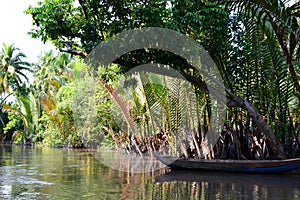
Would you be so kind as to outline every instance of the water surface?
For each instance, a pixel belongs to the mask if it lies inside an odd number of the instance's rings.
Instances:
[[[150,173],[145,173],[131,174],[114,170],[104,165],[88,151],[84,150],[41,148],[33,148],[18,146],[0,146],[0,199],[113,199],[193,199],[300,199],[300,175],[258,175],[227,173],[198,172],[194,171],[171,171],[167,169],[158,170]]]

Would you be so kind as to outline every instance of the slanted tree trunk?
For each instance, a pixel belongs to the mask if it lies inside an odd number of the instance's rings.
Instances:
[[[138,145],[136,139],[135,141],[134,135],[136,134],[136,130],[133,119],[130,115],[130,112],[126,103],[125,104],[122,98],[121,100],[121,98],[116,91],[117,90],[114,90],[112,86],[108,85],[104,80],[99,80],[99,84],[100,82],[107,90],[113,98],[115,102],[118,106],[124,117],[124,118],[126,121],[132,134],[131,135],[131,141],[141,157],[142,155],[142,153]]]
[[[268,144],[269,143],[273,153],[274,153],[273,158],[278,159],[282,159],[286,158],[286,156],[283,149],[281,145],[278,141],[275,135],[270,127],[265,121],[253,105],[248,101],[244,98],[235,95],[231,93],[229,93],[229,97],[227,100],[227,106],[230,107],[239,107],[247,111],[249,115],[257,126],[265,135],[267,139]]]
[[[249,115],[253,120],[257,126],[265,135],[273,153],[273,158],[279,159],[283,159],[287,157],[286,156],[283,149],[281,145],[278,141],[275,135],[270,127],[263,119],[263,118],[252,104],[246,99],[242,97],[238,96],[237,96],[227,89],[225,87],[225,89],[227,96],[227,100],[226,105],[229,107],[239,107],[247,111]],[[185,73],[185,78],[193,84],[200,89],[207,91],[209,90],[208,89],[205,83],[201,80],[186,74]],[[216,91],[210,91],[212,90],[208,91],[214,95],[218,100],[218,96]],[[220,84],[216,81],[215,79],[215,83]]]
[[[243,109],[247,111],[257,126],[265,135],[269,144],[274,155],[271,156],[276,159],[284,159],[287,157],[286,156],[283,149],[281,145],[278,141],[275,135],[269,125],[265,122],[263,118],[252,104],[246,99],[242,97],[236,95],[226,88],[224,88],[226,92],[227,96],[227,100],[226,105],[229,107],[238,107]],[[211,87],[209,91],[208,88],[205,82],[200,79],[185,73],[186,74],[182,74],[186,79],[188,81],[196,87],[200,89],[208,92],[216,98],[220,100],[221,101],[223,100],[222,95],[219,94],[221,93],[212,89]],[[213,80],[216,84],[222,87],[222,84],[217,81],[218,80]]]

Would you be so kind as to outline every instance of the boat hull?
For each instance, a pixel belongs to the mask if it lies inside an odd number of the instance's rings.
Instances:
[[[300,169],[300,158],[293,159],[279,160],[225,160],[215,159],[211,160],[199,159],[193,159],[177,158],[163,155],[159,155],[155,152],[155,157],[161,162],[173,169],[189,169],[198,170],[219,171],[234,172],[257,173],[281,173],[288,172]]]

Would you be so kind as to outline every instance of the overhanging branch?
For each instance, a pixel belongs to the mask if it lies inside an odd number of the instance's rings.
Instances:
[[[88,54],[86,52],[78,50],[72,49],[59,49],[60,52],[63,52],[68,53],[72,55],[77,55],[85,57],[87,57]]]

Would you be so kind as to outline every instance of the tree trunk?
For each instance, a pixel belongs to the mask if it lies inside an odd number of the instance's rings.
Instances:
[[[284,159],[287,157],[286,156],[283,149],[269,125],[264,121],[262,117],[253,105],[248,101],[244,98],[235,95],[229,92],[226,93],[229,93],[229,97],[227,100],[227,106],[230,107],[239,107],[245,109],[253,120],[257,126],[265,135],[267,139],[267,141],[270,145],[273,153],[273,158],[278,159]]]
[[[296,74],[293,64],[288,64],[288,68],[293,80],[294,84],[295,87],[299,94],[300,94],[300,85],[297,74]]]
[[[237,96],[230,91],[226,88],[224,88],[226,92],[227,96],[227,100],[226,105],[229,107],[239,107],[247,111],[257,126],[265,135],[272,151],[274,155],[273,154],[273,158],[280,159],[284,159],[287,157],[286,156],[282,147],[280,143],[278,142],[276,137],[269,125],[264,121],[262,117],[256,109],[249,101],[242,97],[238,96]],[[208,88],[205,82],[198,78],[192,76],[188,74],[183,74],[183,75],[186,79],[187,80],[196,87],[200,89],[208,92],[216,98],[221,101],[223,101],[223,99],[221,93],[210,88],[210,90],[208,90]],[[221,85],[217,80],[213,80],[215,83],[221,87]]]

